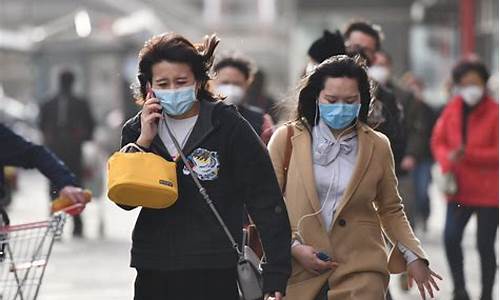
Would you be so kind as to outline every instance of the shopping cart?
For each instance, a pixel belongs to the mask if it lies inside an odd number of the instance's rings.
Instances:
[[[11,225],[8,216],[4,211],[0,211],[4,226],[0,226],[0,300],[34,300],[37,298],[45,271],[55,240],[61,237],[67,216],[79,213],[84,206],[81,204],[74,204],[54,214],[47,220],[39,222],[30,223],[15,225]]]

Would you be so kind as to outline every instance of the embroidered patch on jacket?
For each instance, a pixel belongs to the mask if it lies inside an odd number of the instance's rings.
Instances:
[[[210,151],[202,148],[198,148],[192,152],[192,154],[188,156],[188,160],[193,170],[196,174],[199,179],[203,181],[215,180],[218,176],[219,167],[220,163],[219,162],[218,153],[214,151]],[[189,175],[189,170],[184,166],[183,171],[183,175]]]

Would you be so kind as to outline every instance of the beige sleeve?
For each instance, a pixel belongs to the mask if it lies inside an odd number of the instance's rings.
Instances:
[[[397,189],[398,184],[394,170],[394,160],[389,142],[385,136],[386,141],[384,148],[385,155],[384,164],[385,166],[383,178],[379,184],[375,203],[377,207],[379,217],[386,235],[394,246],[391,252],[388,265],[391,273],[400,273],[406,271],[406,261],[402,253],[396,245],[401,245],[408,249],[418,257],[428,262],[428,258],[424,250],[422,249],[420,241],[416,238],[403,209],[402,200]]]
[[[275,133],[272,136],[268,144],[268,149],[272,162],[281,191],[284,185],[285,181],[286,172],[284,168],[285,153],[287,133],[287,129],[286,124],[277,129]]]

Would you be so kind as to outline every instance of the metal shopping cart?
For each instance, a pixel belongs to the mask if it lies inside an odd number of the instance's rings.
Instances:
[[[61,237],[66,219],[69,214],[79,213],[84,205],[77,203],[54,214],[47,220],[38,222],[15,225],[11,225],[8,217],[5,211],[0,211],[4,226],[0,226],[0,300],[34,300],[37,298],[45,271],[55,240]]]

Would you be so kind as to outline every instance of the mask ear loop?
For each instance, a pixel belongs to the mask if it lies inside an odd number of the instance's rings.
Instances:
[[[332,172],[332,176],[331,177],[329,186],[325,200],[319,210],[313,213],[304,215],[298,220],[297,225],[297,229],[295,233],[301,243],[304,244],[304,239],[301,233],[301,227],[302,223],[306,218],[315,216],[321,213],[325,207],[326,204],[333,185],[334,179],[336,172]],[[314,121],[314,127],[318,126],[319,112],[319,100],[317,99],[316,101],[316,105]],[[314,138],[317,139],[318,137],[317,129],[313,129],[314,134]],[[335,145],[338,141],[338,139],[335,143]],[[338,175],[337,177],[337,183],[338,181]]]
[[[319,99],[316,99],[315,113],[314,120],[313,128],[319,125]],[[317,132],[316,130],[312,130],[314,133],[314,138],[317,139],[318,137]]]

